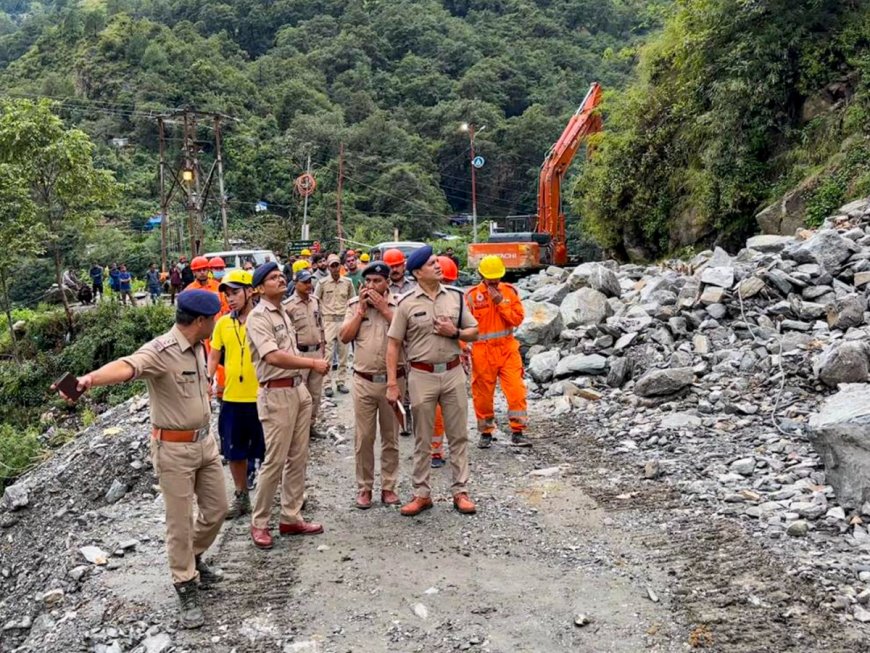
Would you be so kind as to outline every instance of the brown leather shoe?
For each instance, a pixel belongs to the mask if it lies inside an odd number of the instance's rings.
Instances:
[[[306,522],[302,521],[294,524],[279,523],[279,531],[281,535],[308,535],[319,534],[323,532],[323,527],[320,523]]]
[[[356,507],[363,510],[371,508],[372,504],[372,492],[369,490],[359,490],[356,499]]]
[[[467,493],[462,492],[455,495],[453,499],[455,509],[462,514],[474,514],[476,511],[476,506],[472,500],[469,497]]]
[[[403,516],[414,516],[419,514],[425,510],[432,508],[433,503],[430,497],[415,497],[412,501],[402,506],[400,511]]]
[[[400,499],[397,494],[393,491],[389,490],[383,490],[381,494],[381,502],[386,505],[400,505]]]
[[[273,539],[271,536],[268,528],[258,528],[251,526],[251,535],[253,542],[258,548],[265,549],[271,549],[273,546]]]

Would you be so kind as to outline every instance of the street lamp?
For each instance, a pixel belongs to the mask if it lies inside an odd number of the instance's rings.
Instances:
[[[484,125],[475,131],[475,125],[464,121],[460,126],[460,131],[468,133],[470,142],[471,182],[472,204],[473,236],[473,240],[474,244],[478,241],[477,226],[476,184],[476,169],[474,164],[475,154],[474,144],[475,134],[483,131],[487,127]]]

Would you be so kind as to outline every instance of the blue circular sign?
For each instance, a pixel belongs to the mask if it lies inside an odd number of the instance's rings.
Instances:
[[[484,157],[480,156],[475,156],[473,160],[472,159],[472,164],[475,168],[479,169],[483,167],[485,165],[485,161]]]

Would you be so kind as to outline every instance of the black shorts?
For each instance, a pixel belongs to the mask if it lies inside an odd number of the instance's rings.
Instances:
[[[265,445],[263,429],[257,414],[257,402],[236,402],[222,401],[218,421],[218,429],[222,445],[221,449],[223,457],[229,461],[237,461],[257,459],[263,460],[265,456]]]

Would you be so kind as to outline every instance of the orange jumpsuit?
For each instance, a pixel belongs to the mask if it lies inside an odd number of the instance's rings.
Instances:
[[[478,431],[482,434],[495,432],[494,395],[496,382],[500,381],[503,392],[507,400],[510,426],[512,431],[523,431],[527,423],[527,404],[524,372],[519,343],[513,335],[514,329],[520,325],[524,318],[524,308],[515,288],[509,284],[500,282],[497,287],[503,298],[497,305],[493,302],[485,284],[481,283],[465,292],[466,302],[478,322],[479,338],[471,347],[472,371],[472,397],[477,420]]]
[[[221,307],[220,313],[215,318],[228,314],[230,309],[225,296],[219,290],[220,283],[210,276],[204,284],[196,279],[185,287],[184,290],[193,289],[205,290],[216,293],[220,299]],[[225,384],[225,371],[223,365],[218,365],[215,376],[218,388],[223,388]],[[206,339],[204,343],[206,349],[206,353],[210,352],[210,339]],[[222,392],[219,392],[218,398],[222,398]]]

